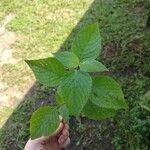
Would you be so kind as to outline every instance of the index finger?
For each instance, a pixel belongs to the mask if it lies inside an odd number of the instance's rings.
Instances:
[[[59,126],[53,134],[52,136],[55,136],[59,134],[64,128],[64,123],[62,122],[60,122]]]

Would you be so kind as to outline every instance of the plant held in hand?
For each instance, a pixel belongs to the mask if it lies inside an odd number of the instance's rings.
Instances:
[[[59,52],[52,55],[54,56],[45,59],[33,60],[26,60],[26,62],[30,67],[34,73],[35,76],[38,81],[43,84],[50,87],[57,87],[56,96],[57,106],[45,106],[40,108],[36,111],[33,114],[30,121],[30,130],[31,138],[34,139],[43,136],[47,136],[51,134],[58,128],[59,124],[59,114],[63,117],[65,121],[68,121],[70,116],[80,117],[81,114],[91,119],[98,120],[104,119],[113,116],[118,109],[126,109],[127,105],[124,98],[124,95],[120,86],[115,80],[108,76],[91,77],[89,73],[94,72],[99,72],[108,71],[108,69],[100,62],[95,59],[100,55],[101,47],[101,39],[98,26],[96,23],[85,27],[78,33],[72,44],[70,51]]]

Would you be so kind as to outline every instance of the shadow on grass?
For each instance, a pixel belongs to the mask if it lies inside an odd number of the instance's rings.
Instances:
[[[42,86],[37,83],[35,83],[27,93],[22,101],[19,105],[14,111],[0,131],[0,150],[18,150],[23,149],[26,142],[29,137],[29,120],[31,116],[32,112],[42,105],[51,104],[54,102],[54,90],[50,89],[51,88],[46,88]],[[73,30],[60,48],[60,50],[68,49],[70,48],[70,44],[73,38],[75,33],[84,25],[89,23],[98,21],[101,17],[97,14],[100,14],[100,6],[102,2],[103,1],[95,0],[84,15],[77,25]],[[72,144],[71,144],[69,149],[83,149],[93,142],[92,140],[95,140],[91,137],[95,137],[90,135],[89,135],[85,132],[84,136],[88,136],[84,142],[85,143],[80,143],[84,137],[78,133],[77,129],[77,124],[73,121],[72,120],[73,127],[71,126],[72,131],[71,130],[72,138]],[[110,147],[112,147],[110,143],[105,139],[104,145],[108,145],[106,149],[113,149]],[[73,132],[74,128],[77,134]],[[100,145],[99,141],[97,141],[99,146]],[[97,136],[99,135],[94,135]]]

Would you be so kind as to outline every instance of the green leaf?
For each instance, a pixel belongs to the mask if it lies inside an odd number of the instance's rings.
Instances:
[[[144,101],[139,103],[140,106],[144,109],[150,112],[150,99],[145,99]]]
[[[62,96],[61,98],[60,96],[57,91],[55,94],[56,101],[58,105],[60,105],[60,107],[58,109],[59,114],[63,117],[63,118],[67,123],[69,120],[69,112],[67,107],[63,99],[62,100]]]
[[[62,116],[65,121],[65,122],[69,122],[69,112],[67,107],[66,104],[64,104],[60,106],[58,110],[58,111],[60,115],[61,116]]]
[[[141,97],[141,101],[139,103],[142,108],[150,112],[150,90],[148,91]]]
[[[95,72],[108,71],[108,70],[102,63],[97,61],[98,60],[85,60],[87,61],[83,61],[80,65],[80,70],[84,71],[85,72]]]
[[[59,84],[61,80],[63,75],[64,75],[64,67],[56,58],[52,57],[49,58],[36,60],[26,60],[26,62],[30,67],[34,73],[35,76],[38,81],[43,84],[47,86],[53,87],[58,85]]]
[[[69,120],[69,112],[67,107],[64,101],[60,95],[59,95],[57,91],[55,94],[56,101],[58,105],[60,105],[60,107],[58,109],[59,114],[63,117],[63,118],[67,123]]]
[[[86,104],[84,108],[83,107],[83,111],[82,111],[84,115],[90,119],[97,120],[99,120],[109,118],[115,115],[116,110],[112,109],[102,108],[98,106],[93,103],[91,103],[93,102],[89,100]]]
[[[90,97],[91,101],[95,104],[102,108],[112,109],[116,110],[124,108],[128,108],[128,107],[124,98],[124,95],[120,86],[115,80],[110,77],[106,76],[100,76],[102,77],[97,77],[93,79],[93,86],[92,93]]]
[[[58,92],[61,97],[62,97],[66,104],[70,114],[76,116],[78,116],[82,110],[88,99],[91,92],[92,82],[92,80],[90,76],[86,73],[84,73],[80,71],[76,71],[69,73],[66,75],[58,88]]]
[[[98,24],[96,23],[94,24],[88,25],[80,31],[79,32],[76,37],[72,44],[72,48],[71,46],[73,52],[81,59],[79,60],[88,59],[96,59],[100,53],[101,49],[101,40]]]
[[[30,122],[30,134],[32,139],[38,138],[42,136],[48,136],[54,133],[54,132],[58,127],[60,122],[59,118],[59,114],[58,114],[57,110],[49,106],[45,106],[43,107],[42,107],[35,111],[32,115]]]
[[[66,67],[70,68],[74,68],[78,67],[79,63],[79,59],[74,53],[70,52],[66,52],[68,51],[64,52],[59,52],[55,54],[55,57]]]
[[[108,118],[114,115],[116,111],[116,110],[125,108],[129,108],[128,107],[124,98],[124,96],[121,88],[117,82],[113,79],[110,77],[104,76],[100,76],[102,77],[97,77],[93,79],[93,88],[88,102],[85,106],[83,110],[83,112],[88,118],[98,120]]]
[[[58,105],[61,105],[65,103],[61,96],[58,94],[58,92],[55,93],[55,98]]]

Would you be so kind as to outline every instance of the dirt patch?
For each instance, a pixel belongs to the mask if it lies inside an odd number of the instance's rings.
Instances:
[[[103,58],[107,60],[108,58],[108,60],[111,59],[117,55],[118,51],[122,50],[121,49],[121,45],[117,42],[113,41],[109,43],[108,43],[104,46],[103,57]]]
[[[70,145],[65,149],[68,150],[104,150],[113,150],[114,148],[112,144],[111,143],[111,133],[107,131],[107,128],[110,128],[110,125],[113,133],[113,123],[112,125],[111,121],[102,121],[104,122],[99,121],[95,121],[84,118],[82,118],[82,120],[83,126],[78,123],[75,119],[71,119],[70,124],[70,133],[71,141]]]
[[[1,115],[0,122],[0,127],[4,124],[7,119],[7,117],[11,114],[13,110],[20,102],[24,96],[25,90],[23,89],[28,89],[23,87],[21,91],[17,85],[17,84],[13,86],[8,85],[5,81],[8,79],[6,78],[12,78],[10,75],[9,70],[6,70],[6,72],[3,71],[3,68],[7,65],[12,65],[17,64],[20,60],[19,59],[15,59],[13,56],[14,49],[10,46],[15,43],[18,38],[17,34],[13,32],[7,30],[6,27],[10,21],[17,15],[13,14],[8,14],[0,24],[0,117]],[[7,75],[9,72],[9,76],[6,77],[6,73]],[[28,84],[26,87],[30,88]],[[16,80],[15,78],[14,81]],[[10,66],[12,67],[14,66]],[[17,75],[17,72],[16,73]]]
[[[4,19],[1,24],[3,25],[1,26],[5,26],[14,18],[15,18],[16,15],[12,13],[11,13],[7,15]]]
[[[12,52],[13,54],[13,49],[11,48],[11,44],[13,44],[17,39],[17,35],[13,32],[8,31],[6,28],[7,24],[16,16],[13,14],[9,14],[9,15],[5,17],[5,18],[2,22],[0,26],[0,66],[4,65],[5,64],[13,64],[17,63],[17,60],[13,57]]]
[[[140,39],[135,39],[132,41],[127,45],[128,49],[132,50],[136,53],[140,52],[139,53],[142,51],[142,43]]]
[[[108,66],[113,66],[113,68],[111,68],[112,74],[118,75],[121,76],[128,76],[132,75],[139,70],[139,66],[146,65],[146,63],[144,63],[149,61],[147,61],[149,54],[150,53],[145,50],[147,48],[143,48],[142,44],[142,40],[139,38],[135,38],[135,39],[130,41],[125,44],[122,43],[118,41],[118,42],[113,41],[108,43],[107,42],[105,46],[104,47],[103,55],[103,59],[106,63],[107,61]],[[120,73],[115,74],[116,72],[116,70],[113,71],[113,70],[116,66],[119,72]],[[141,68],[141,72],[146,72],[146,70],[145,68]]]

